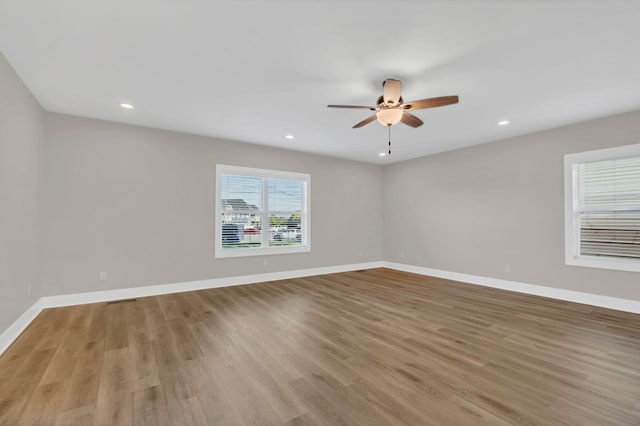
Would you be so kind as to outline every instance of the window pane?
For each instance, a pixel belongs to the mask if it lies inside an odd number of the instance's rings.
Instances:
[[[298,180],[278,179],[269,179],[267,184],[268,190],[268,202],[270,229],[269,246],[298,246],[302,245],[302,235],[301,228],[303,204],[303,182]]]
[[[261,247],[261,213],[260,208],[262,204],[262,178],[232,175],[221,175],[221,198],[220,202],[222,217],[221,225],[222,249],[257,247]]]
[[[301,218],[300,214],[294,214],[289,215],[285,214],[270,214],[269,217],[269,246],[298,246],[302,245]]]
[[[591,207],[607,205],[618,206],[640,205],[640,156],[584,163],[578,166],[579,204],[586,209]]]
[[[262,210],[262,178],[258,177],[252,177],[232,175],[221,175],[221,209],[226,210],[250,212],[254,212]]]
[[[277,212],[301,212],[303,207],[303,182],[298,180],[276,179],[268,179],[268,211]]]
[[[255,217],[251,215],[234,215],[235,222],[229,220],[229,213],[222,213],[222,228],[219,233],[222,237],[222,248],[226,249],[256,247],[262,247],[262,233],[260,229],[260,222],[255,220]],[[246,225],[246,223],[251,223],[255,226]]]
[[[629,258],[640,258],[640,211],[620,211],[616,212],[586,212],[580,214],[580,254],[584,255]]]

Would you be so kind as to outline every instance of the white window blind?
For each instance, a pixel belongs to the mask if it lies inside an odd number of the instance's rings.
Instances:
[[[222,247],[226,249],[260,247],[262,243],[259,231],[262,227],[262,219],[263,179],[259,177],[223,174],[220,177],[221,196],[219,202],[222,218],[221,234],[222,240]]]
[[[218,165],[217,172],[216,201],[217,205],[216,222],[216,257],[229,257],[309,251],[309,175],[296,173]]]
[[[640,259],[640,155],[631,157],[576,164],[577,182],[576,193],[580,227],[580,255],[634,258]]]
[[[634,271],[640,271],[640,144],[580,153],[565,156],[566,202],[566,264]]]

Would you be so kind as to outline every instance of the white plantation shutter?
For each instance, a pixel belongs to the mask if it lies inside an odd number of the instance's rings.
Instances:
[[[574,165],[574,206],[579,235],[578,242],[580,256],[599,256],[640,260],[640,155],[628,157],[579,163]]]

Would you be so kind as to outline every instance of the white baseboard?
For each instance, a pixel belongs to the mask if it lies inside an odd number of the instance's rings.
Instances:
[[[618,298],[588,293],[543,286],[529,284],[493,278],[441,270],[411,265],[388,262],[383,262],[383,266],[387,268],[424,275],[447,279],[484,286],[545,297],[572,302],[607,308],[615,310],[640,314],[640,301],[636,300]]]
[[[27,327],[37,316],[41,312],[42,308],[39,299],[10,326],[0,335],[0,356],[14,342]]]
[[[383,262],[372,262],[305,269],[259,274],[210,279],[204,280],[138,287],[92,292],[42,297],[40,301],[43,308],[59,307],[127,299],[207,289],[288,279],[317,275],[345,272],[364,269],[379,268],[383,266]]]
[[[264,282],[351,271],[384,267],[392,269],[512,291],[628,312],[640,314],[640,301],[612,297],[529,284],[493,278],[446,271],[398,263],[378,261],[373,262],[305,269],[203,280],[168,284],[53,296],[42,297],[7,329],[0,336],[0,356],[8,348],[44,308],[49,308],[126,299],[206,289]]]
[[[0,336],[0,356],[11,345],[43,309],[134,298],[222,287],[256,283],[318,275],[328,274],[383,267],[383,261],[372,262],[276,272],[270,273],[219,278],[195,281],[129,288],[92,292],[42,297],[29,309],[22,315],[6,330]]]

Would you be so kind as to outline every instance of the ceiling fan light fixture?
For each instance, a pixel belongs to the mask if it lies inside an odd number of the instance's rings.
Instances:
[[[399,109],[395,108],[390,108],[384,109],[379,110],[376,114],[377,119],[382,125],[387,126],[391,126],[397,124],[401,120],[403,115],[403,111]]]

